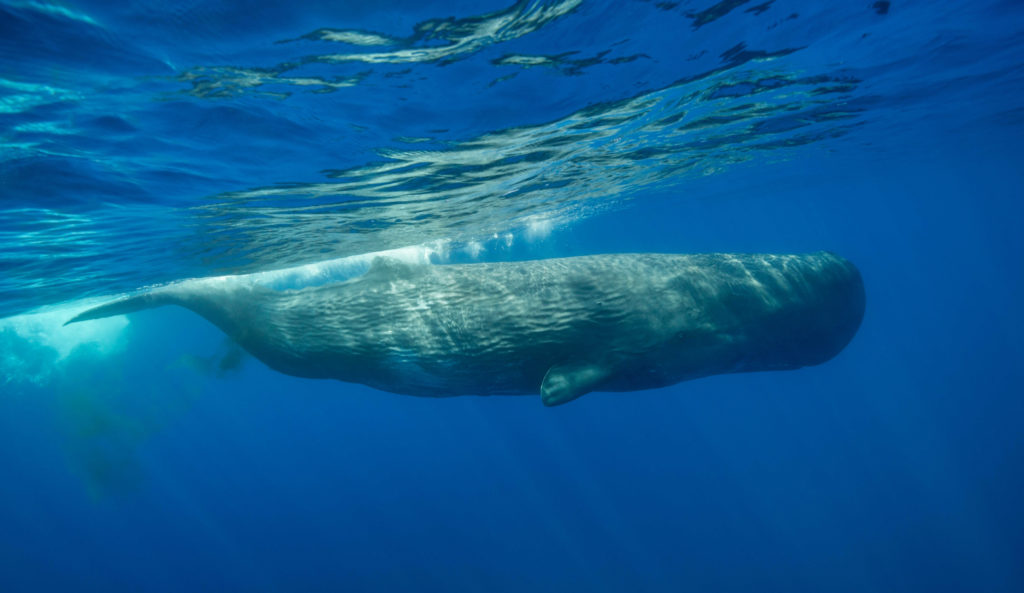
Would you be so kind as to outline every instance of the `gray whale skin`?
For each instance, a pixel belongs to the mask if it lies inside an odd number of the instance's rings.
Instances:
[[[117,315],[169,304],[184,306],[207,319],[268,366],[288,375],[356,382],[389,392],[425,396],[541,394],[544,405],[559,405],[591,391],[629,391],[656,388],[713,374],[790,369],[823,363],[839,353],[858,330],[866,302],[860,273],[849,261],[828,252],[803,255],[699,254],[614,254],[504,263],[416,265],[385,257],[375,258],[366,274],[343,282],[294,290],[274,290],[251,283],[231,282],[169,285],[87,310],[67,323]]]

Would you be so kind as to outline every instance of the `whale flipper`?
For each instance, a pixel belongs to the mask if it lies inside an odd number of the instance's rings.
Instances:
[[[172,293],[164,291],[153,291],[131,296],[85,310],[64,323],[65,326],[74,323],[133,313],[148,309],[171,304],[176,304],[177,300]]]
[[[259,297],[258,293],[273,293],[270,290],[248,285],[229,286],[206,285],[190,283],[182,283],[151,288],[144,292],[132,295],[82,311],[63,325],[133,313],[148,309],[171,305],[177,305],[193,311],[214,324],[237,341],[241,337],[247,334],[245,327],[250,321],[246,316],[249,308],[235,305],[238,300],[247,296],[255,303]]]
[[[604,366],[598,364],[578,363],[556,364],[550,368],[543,379],[540,390],[543,404],[550,407],[560,405],[573,400],[591,391],[600,383],[609,377],[610,371]]]

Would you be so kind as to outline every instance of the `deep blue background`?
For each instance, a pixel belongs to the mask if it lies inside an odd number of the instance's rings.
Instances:
[[[719,376],[643,393],[590,394],[564,407],[545,409],[535,397],[422,399],[380,393],[361,386],[286,378],[247,358],[241,368],[219,373],[214,369],[228,348],[217,330],[183,310],[159,310],[135,315],[113,355],[86,344],[59,362],[43,343],[3,330],[4,365],[45,381],[6,376],[0,409],[0,585],[3,591],[999,591],[1024,591],[1024,444],[1023,349],[1022,120],[1002,76],[969,84],[958,76],[942,100],[878,104],[855,139],[794,149],[783,158],[760,157],[718,173],[659,186],[627,205],[558,227],[546,238],[520,242],[494,257],[543,257],[619,251],[836,251],[859,265],[869,300],[862,329],[846,350],[826,365],[793,372]],[[999,11],[1012,3],[995,3],[970,15],[997,31]],[[299,180],[300,165],[292,160],[264,181]],[[907,83],[880,76],[864,80],[877,92]],[[965,26],[953,8],[932,25]],[[395,36],[438,10],[395,24]],[[986,63],[987,72],[1010,72],[1016,62]],[[940,70],[921,57],[922,82]],[[818,52],[841,51],[823,41]]]

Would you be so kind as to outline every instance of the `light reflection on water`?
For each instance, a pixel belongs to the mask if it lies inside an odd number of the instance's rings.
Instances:
[[[944,96],[1007,81],[1008,69],[977,70],[970,86],[952,83],[960,71],[937,68],[918,84],[907,76],[923,43],[933,63],[950,54],[1005,52],[1005,30],[982,41],[946,30],[912,41],[893,34],[904,23],[933,16],[920,7],[894,17],[863,6],[786,12],[770,3],[721,2],[698,10],[672,3],[623,5],[560,0],[518,3],[469,15],[424,18],[404,33],[384,19],[346,28],[344,17],[312,27],[283,18],[280,30],[238,31],[238,39],[215,37],[205,53],[169,36],[157,15],[125,7],[67,13],[25,2],[2,5],[28,24],[18,34],[59,44],[64,37],[93,50],[81,69],[67,69],[81,54],[56,54],[46,45],[0,46],[0,55],[17,75],[0,79],[0,113],[9,118],[0,153],[0,179],[5,193],[0,215],[0,317],[63,300],[115,293],[181,278],[260,271],[442,240],[473,250],[497,237],[528,236],[652,194],[686,193],[688,180],[727,173],[738,162],[767,164],[796,157],[804,150],[857,150],[890,136],[885,113],[901,110],[900,126],[936,121]],[[181,39],[230,28],[198,6],[182,12]]]

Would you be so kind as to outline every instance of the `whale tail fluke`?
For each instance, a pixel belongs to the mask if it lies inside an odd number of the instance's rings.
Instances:
[[[124,298],[88,309],[69,319],[64,325],[85,321],[129,314],[148,309],[166,305],[179,304],[179,300],[173,292],[165,290],[157,290]]]

